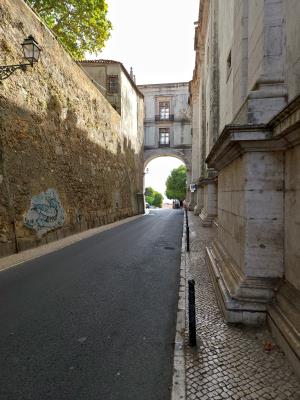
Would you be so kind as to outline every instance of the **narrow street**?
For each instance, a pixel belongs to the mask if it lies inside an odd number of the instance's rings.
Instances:
[[[96,235],[48,255],[0,272],[0,367],[1,375],[0,400],[169,400],[172,374],[173,343],[175,335],[183,214],[181,210],[151,210],[149,214],[128,223]]]

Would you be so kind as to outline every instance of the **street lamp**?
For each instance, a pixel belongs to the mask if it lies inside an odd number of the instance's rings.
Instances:
[[[25,39],[21,45],[23,49],[24,57],[26,60],[27,58],[28,63],[24,64],[10,65],[4,66],[0,66],[0,80],[3,80],[9,77],[15,70],[20,69],[25,72],[26,70],[29,65],[32,67],[34,63],[38,62],[39,57],[41,49],[39,48],[38,44],[31,34],[27,39]]]

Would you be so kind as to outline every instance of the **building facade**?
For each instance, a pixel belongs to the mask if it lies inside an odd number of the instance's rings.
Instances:
[[[185,163],[187,168],[188,184],[190,180],[191,162],[191,145],[192,141],[191,122],[191,116],[190,107],[188,102],[189,96],[189,84],[185,82],[180,83],[156,84],[141,85],[137,86],[144,96],[144,158],[145,166],[153,159],[160,156],[173,156],[178,158]]]
[[[300,58],[299,29],[300,5],[299,1],[275,0],[201,0],[198,21],[195,33],[196,62],[190,89],[193,129],[192,164],[192,182],[198,187],[191,202],[195,213],[199,215],[202,223],[214,230],[215,238],[211,246],[207,248],[210,270],[220,307],[227,321],[256,324],[267,320],[277,340],[298,370],[300,355],[300,243],[300,174]]]

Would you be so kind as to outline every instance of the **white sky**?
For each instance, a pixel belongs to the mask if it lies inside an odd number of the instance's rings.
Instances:
[[[129,73],[132,66],[138,84],[177,82],[188,81],[192,79],[195,58],[194,43],[195,22],[198,18],[199,6],[199,0],[107,0],[108,8],[108,17],[113,25],[113,30],[104,50],[98,55],[91,55],[87,58],[97,58],[110,59],[122,62]],[[145,187],[150,186],[165,196],[165,182],[172,169],[176,168],[184,163],[173,157],[162,157],[152,160],[147,166],[150,172],[145,175]]]
[[[145,188],[150,186],[151,187],[162,194],[164,197],[164,202],[172,203],[172,201],[166,198],[165,193],[166,188],[165,183],[172,170],[179,167],[181,165],[185,165],[180,160],[174,157],[159,157],[149,162],[147,166],[149,172],[145,173]]]
[[[122,62],[128,72],[132,66],[138,84],[191,81],[194,65],[194,23],[198,18],[199,0],[107,0],[109,12],[108,16],[113,25],[113,30],[104,50],[95,57],[91,56],[88,58],[98,58],[111,59]]]

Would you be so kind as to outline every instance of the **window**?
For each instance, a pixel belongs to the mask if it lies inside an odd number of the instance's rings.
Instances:
[[[117,93],[118,91],[118,76],[116,75],[110,75],[108,76],[107,85],[107,89],[109,93]]]
[[[159,102],[159,116],[160,120],[169,120],[170,116],[170,102]]]
[[[162,147],[169,147],[170,145],[170,129],[168,128],[160,128],[159,131],[159,146]]]
[[[227,58],[227,79],[228,81],[232,68],[232,62],[231,49],[230,51]]]

